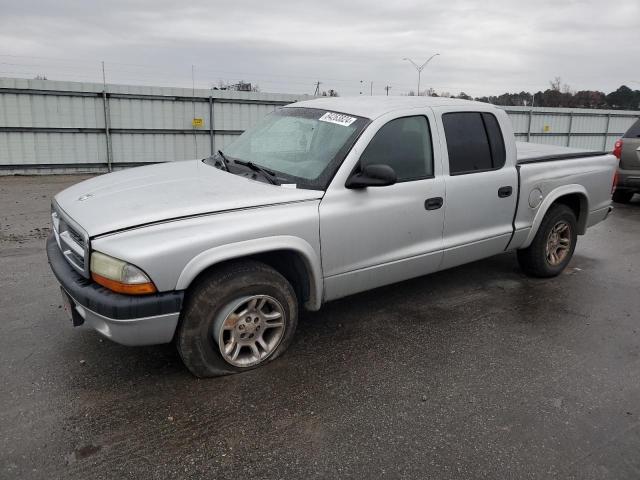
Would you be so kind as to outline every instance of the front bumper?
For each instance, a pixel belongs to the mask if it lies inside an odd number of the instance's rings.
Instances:
[[[64,257],[54,237],[50,234],[46,247],[49,263],[53,272],[70,301],[70,308],[76,325],[81,324],[89,326],[111,340],[124,345],[147,345],[167,343],[172,340],[176,329],[185,292],[178,291],[139,296],[122,295],[111,291],[84,277],[71,267]]]

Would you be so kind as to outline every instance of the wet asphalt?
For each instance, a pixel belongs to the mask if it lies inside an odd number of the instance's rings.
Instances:
[[[514,254],[507,254],[331,303],[320,312],[304,314],[289,353],[266,367],[237,376],[200,380],[189,375],[172,345],[134,348],[119,346],[88,330],[73,328],[61,306],[59,290],[45,259],[44,244],[47,233],[50,196],[82,176],[0,177],[0,479],[247,478],[485,478],[640,479],[640,196],[630,205],[618,205],[609,219],[580,237],[573,261],[564,275],[548,280],[526,278],[518,269]]]

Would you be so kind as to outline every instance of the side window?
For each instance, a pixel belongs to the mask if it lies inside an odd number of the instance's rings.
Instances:
[[[629,129],[626,133],[625,132],[624,138],[635,138],[640,137],[640,120],[637,120]]]
[[[502,168],[505,164],[506,156],[504,142],[500,127],[494,115],[488,113],[472,112],[452,112],[442,116],[449,157],[450,175],[465,174]]]
[[[428,178],[433,176],[433,154],[430,129],[426,116],[413,116],[395,119],[384,125],[375,135],[365,149],[360,158],[360,166],[375,164],[386,164],[394,169],[400,182]]]
[[[499,169],[504,166],[506,159],[506,154],[504,142],[501,129],[495,116],[489,113],[482,113],[482,116],[489,141],[492,158],[492,164],[494,169]]]

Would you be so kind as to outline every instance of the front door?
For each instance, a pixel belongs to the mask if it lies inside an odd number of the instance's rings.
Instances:
[[[444,217],[443,203],[445,192],[444,180],[441,174],[439,151],[435,163],[430,126],[433,115],[430,111],[423,114],[407,116],[373,124],[367,130],[369,140],[358,159],[356,169],[368,164],[385,164],[391,166],[397,174],[398,182],[391,186],[347,189],[342,178],[332,183],[320,204],[320,230],[325,292],[325,301],[432,272],[438,269],[442,256],[442,236]]]

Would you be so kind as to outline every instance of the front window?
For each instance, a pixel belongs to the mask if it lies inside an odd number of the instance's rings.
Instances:
[[[351,147],[369,121],[362,117],[317,109],[290,107],[280,109],[264,118],[260,123],[244,132],[230,145],[225,148],[223,153],[230,161],[251,162],[275,173],[280,180],[296,184],[302,188],[325,189]]]
[[[373,164],[386,164],[393,168],[397,176],[397,181],[400,182],[423,179],[433,177],[433,156],[430,131],[427,119],[423,116],[413,116],[394,119],[379,129],[366,148],[360,158],[360,167]]]

